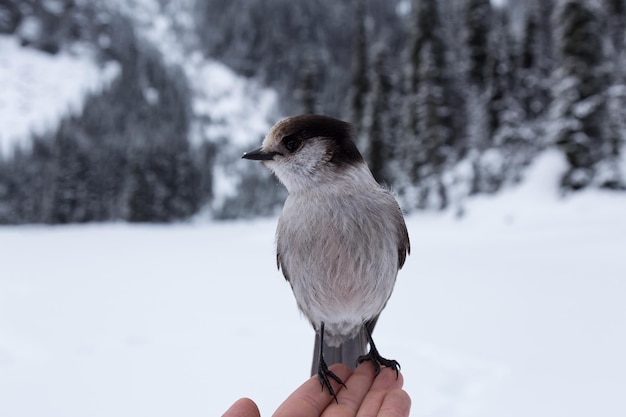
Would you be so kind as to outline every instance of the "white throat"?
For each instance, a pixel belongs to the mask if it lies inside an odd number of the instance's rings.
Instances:
[[[281,164],[268,164],[277,177],[285,186],[290,194],[302,193],[345,194],[349,194],[369,189],[373,187],[378,188],[379,186],[365,163],[361,163],[354,165],[339,167],[327,163],[320,167],[316,167],[315,171],[311,172],[306,169],[302,169],[295,174],[292,169]]]

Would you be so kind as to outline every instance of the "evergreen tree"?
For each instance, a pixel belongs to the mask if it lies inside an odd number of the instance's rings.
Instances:
[[[132,160],[132,176],[129,206],[129,221],[134,222],[167,222],[185,219],[197,212],[200,206],[199,190],[200,182],[200,177],[194,166],[189,149],[185,147],[157,145],[138,149]]]
[[[380,43],[373,53],[372,80],[371,92],[368,97],[364,127],[366,143],[364,150],[365,157],[375,179],[380,183],[391,185],[397,180],[399,175],[398,170],[399,148],[402,132],[399,128],[399,122],[397,112],[399,99],[396,90],[396,82],[388,65],[389,60],[386,46]]]
[[[93,220],[92,214],[88,210],[88,200],[89,196],[87,180],[89,167],[89,159],[87,147],[84,138],[76,135],[70,120],[64,120],[54,138],[55,160],[55,165],[51,212],[48,220],[52,223],[68,223],[85,222]]]
[[[363,126],[365,113],[366,99],[370,89],[368,77],[368,57],[367,38],[365,24],[366,17],[365,0],[354,0],[356,28],[354,39],[352,70],[352,77],[350,93],[350,115],[349,119],[353,122],[357,132],[357,137],[360,144],[363,144]]]
[[[613,57],[611,73],[611,85],[607,93],[607,156],[600,164],[598,184],[603,187],[611,189],[622,190],[626,189],[626,179],[624,175],[622,158],[626,142],[626,50],[625,46],[626,30],[626,0],[604,0],[606,9],[608,31],[611,42],[609,42],[609,55]]]
[[[46,221],[46,210],[50,205],[52,187],[53,159],[51,147],[47,145],[49,141],[37,137],[34,141],[31,149],[16,148],[9,157],[0,159],[0,224],[19,224],[36,221],[41,222]]]
[[[598,168],[598,178],[597,183],[602,187],[615,190],[626,190],[626,179],[624,175],[622,158],[625,150],[626,138],[626,84],[615,84],[608,89],[607,96],[607,108],[608,120],[606,132],[607,136],[607,154],[602,162],[600,162]]]
[[[492,34],[490,41],[491,48],[488,57],[488,72],[486,77],[489,85],[488,112],[488,131],[493,135],[500,128],[503,123],[503,115],[509,108],[510,103],[514,97],[514,91],[516,78],[515,69],[515,54],[516,46],[511,33],[508,15],[500,10],[494,12],[493,26],[490,30]]]
[[[449,102],[449,89],[446,60],[446,51],[439,22],[439,12],[436,0],[415,0],[413,4],[413,14],[416,27],[410,49],[410,69],[406,108],[407,142],[405,149],[406,165],[411,183],[418,188],[418,194],[410,204],[417,207],[431,206],[442,208],[446,206],[448,198],[442,176],[445,170],[446,163],[453,160],[452,154],[454,133]]]
[[[537,24],[537,44],[535,45],[537,50],[536,59],[538,66],[545,71],[545,74],[549,76],[554,66],[555,56],[553,18],[557,0],[533,0],[529,13],[535,16]]]
[[[490,42],[488,83],[486,107],[487,126],[483,129],[489,137],[485,147],[474,161],[474,175],[473,192],[495,193],[509,180],[515,181],[516,175],[531,158],[530,145],[527,141],[532,131],[529,126],[524,126],[524,113],[515,92],[516,75],[515,70],[516,50],[510,27],[508,15],[504,10],[494,10]]]
[[[611,45],[611,53],[617,55],[621,54],[623,52],[626,35],[626,0],[603,0],[606,11],[608,31]]]
[[[543,104],[540,96],[537,92],[541,82],[541,75],[538,71],[538,44],[542,42],[539,37],[538,28],[537,17],[535,13],[530,13],[527,17],[525,28],[523,36],[522,48],[519,65],[520,69],[520,84],[518,93],[521,99],[525,113],[529,120],[533,120],[542,113],[543,108]]]
[[[316,68],[315,61],[312,59],[306,63],[301,74],[299,88],[297,92],[301,103],[300,107],[302,109],[300,113],[305,114],[312,114],[316,113],[316,94],[315,90],[316,86]]]
[[[562,185],[565,189],[574,190],[584,188],[591,183],[596,172],[596,164],[607,156],[607,142],[604,129],[606,121],[605,101],[606,81],[606,63],[603,51],[602,27],[599,12],[591,3],[583,0],[562,0],[558,6],[556,17],[557,34],[556,39],[560,60],[553,92],[554,98],[551,108],[552,124],[554,142],[563,152],[569,165],[569,169],[562,178]]]
[[[481,89],[485,88],[489,75],[490,54],[489,49],[490,32],[492,24],[492,12],[490,0],[468,0],[466,14],[466,29],[467,27],[466,43],[468,51],[469,59],[468,77],[470,84],[475,86]]]
[[[502,93],[494,83],[494,76],[498,75],[499,68],[490,49],[493,43],[491,34],[492,28],[492,12],[490,0],[469,0],[466,4],[464,11],[465,21],[465,31],[464,44],[467,49],[467,64],[465,100],[467,118],[467,127],[466,131],[468,147],[467,159],[473,170],[470,193],[474,194],[491,190],[492,186],[490,160],[484,158],[484,154],[493,145],[492,141],[494,132],[498,128],[499,118],[499,109],[502,105]]]

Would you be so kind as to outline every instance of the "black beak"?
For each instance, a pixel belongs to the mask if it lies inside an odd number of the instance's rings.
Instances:
[[[245,152],[242,157],[242,158],[246,159],[255,160],[260,160],[262,161],[267,160],[271,160],[273,159],[275,155],[280,155],[280,153],[276,152],[266,152],[261,149],[263,148],[259,148],[249,152]]]

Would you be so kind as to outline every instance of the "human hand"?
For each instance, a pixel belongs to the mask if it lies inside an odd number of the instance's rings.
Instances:
[[[321,391],[319,381],[316,375],[312,377],[292,393],[282,404],[272,417],[355,417],[363,415],[382,417],[408,417],[410,409],[411,401],[407,393],[402,390],[403,382],[402,373],[396,380],[396,374],[394,370],[384,367],[376,378],[372,364],[368,362],[360,365],[353,373],[346,365],[336,364],[329,368],[346,383],[347,389],[331,380],[337,396],[338,405],[326,390]],[[243,398],[234,403],[222,417],[260,417],[260,413],[255,403],[251,399]]]

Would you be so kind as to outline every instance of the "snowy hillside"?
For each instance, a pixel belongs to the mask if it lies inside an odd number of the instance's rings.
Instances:
[[[270,126],[278,118],[275,92],[236,74],[224,65],[206,57],[197,49],[182,41],[173,25],[174,19],[166,18],[164,9],[131,9],[132,3],[122,11],[135,18],[136,29],[114,30],[100,34],[96,45],[85,43],[67,43],[58,54],[49,54],[31,47],[21,46],[18,36],[0,35],[0,80],[3,90],[0,100],[0,151],[9,157],[0,164],[0,224],[75,222],[131,219],[135,213],[147,212],[132,206],[141,201],[163,214],[146,216],[141,221],[161,221],[189,217],[199,212],[205,218],[221,208],[222,203],[236,194],[241,173],[232,171],[233,161],[237,161],[243,151],[257,145]],[[149,165],[159,158],[173,160],[180,166],[165,173],[160,167],[149,184],[139,185],[142,175],[150,170]],[[15,158],[11,153],[17,144],[29,150],[33,133],[46,136],[37,144],[44,149]],[[181,155],[170,154],[156,158],[149,152],[161,141],[182,150]],[[184,214],[172,214],[170,208],[163,208],[165,200],[173,201],[181,198],[190,200],[175,206],[188,208]],[[88,158],[87,166],[74,170],[67,160]],[[72,143],[80,155],[69,154],[67,149],[58,149],[63,141]],[[147,196],[129,198],[128,187],[146,191]],[[102,189],[117,190],[118,197],[104,196]],[[56,212],[63,207],[75,207],[59,217]],[[127,57],[121,51],[133,50],[127,43],[138,49]],[[167,183],[188,185],[189,192]],[[138,2],[136,6],[155,6],[154,2]],[[109,181],[108,185],[98,184],[88,178]],[[96,171],[114,173],[106,178]],[[152,201],[155,195],[163,196],[162,201]],[[171,178],[186,172],[187,178]],[[130,154],[121,156],[115,147]],[[111,38],[118,33],[121,38],[114,42]],[[130,150],[130,146],[140,146],[142,150]],[[67,199],[75,201],[66,205],[62,201]],[[100,208],[93,210],[94,199]],[[108,50],[113,44],[119,51]],[[131,165],[144,165],[137,170]],[[89,190],[79,194],[75,190]]]
[[[233,173],[232,165],[244,151],[257,146],[273,123],[281,117],[278,107],[278,97],[275,91],[269,88],[265,88],[255,81],[238,75],[224,64],[204,56],[195,38],[191,35],[194,16],[194,2],[189,0],[168,4],[160,4],[151,0],[113,1],[109,7],[114,7],[126,15],[131,16],[137,30],[157,48],[168,63],[181,68],[190,83],[194,120],[190,140],[195,146],[207,140],[217,145],[216,165],[214,167],[214,183],[215,193],[212,207],[217,210],[221,208],[225,200],[236,195],[240,172]]]
[[[197,141],[205,138],[224,144],[227,140],[232,145],[241,145],[248,146],[264,134],[279,115],[277,108],[277,97],[275,92],[237,74],[221,63],[203,56],[200,49],[190,34],[193,23],[194,3],[190,1],[182,1],[175,4],[161,4],[148,0],[111,2],[113,6],[132,18],[137,30],[157,48],[168,63],[182,68],[191,85],[193,111],[197,121],[205,131],[198,137],[191,138]]]
[[[104,88],[117,75],[119,68],[112,62],[101,68],[96,65],[92,52],[85,44],[73,54],[63,53],[55,56],[30,48],[22,48],[15,37],[0,34],[0,83],[2,90],[0,97],[0,152],[6,154],[13,150],[13,146],[26,144],[32,133],[39,134],[56,129],[61,116],[80,111],[86,94],[96,92]]]
[[[2,90],[0,97],[0,150],[7,152],[16,144],[24,143],[32,134],[55,130],[59,120],[64,115],[77,112],[82,108],[84,95],[102,90],[119,72],[119,66],[111,61],[102,67],[96,63],[94,50],[85,44],[70,45],[71,51],[53,55],[28,47],[21,47],[17,37],[0,34],[0,83]],[[206,131],[199,132],[191,138],[196,141],[209,139],[222,143],[228,138],[231,143],[248,146],[258,141],[278,116],[276,108],[276,94],[270,89],[264,89],[256,83],[239,76],[222,64],[206,58],[197,50],[184,44],[172,26],[174,18],[164,16],[165,11],[151,1],[122,2],[116,7],[134,18],[139,32],[156,46],[169,64],[182,67],[191,84],[193,99],[192,105],[197,123]],[[178,7],[179,19],[191,19],[189,10]]]
[[[161,226],[102,225],[62,227],[6,227],[0,229],[0,415],[15,417],[153,416],[217,416],[240,396],[249,396],[259,402],[263,415],[270,415],[279,403],[308,376],[314,333],[297,311],[289,286],[276,271],[273,248],[275,219],[259,221]],[[450,213],[413,215],[407,220],[413,250],[398,278],[396,289],[376,328],[378,348],[402,363],[406,389],[413,398],[412,416],[549,417],[626,416],[623,394],[626,390],[626,304],[626,236],[626,196],[594,190],[559,199],[553,191],[564,162],[557,153],[546,154],[534,164],[524,186],[496,197],[471,201],[463,221]]]

